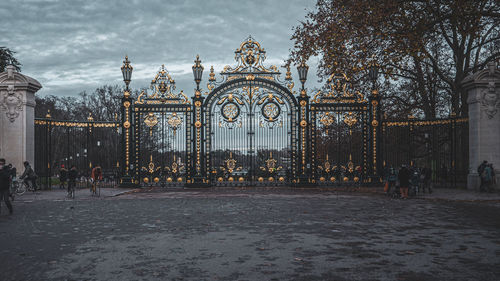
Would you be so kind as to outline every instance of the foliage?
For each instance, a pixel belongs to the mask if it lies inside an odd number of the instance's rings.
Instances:
[[[6,47],[0,47],[0,72],[4,72],[7,65],[12,64],[17,72],[20,72],[21,70],[20,66],[22,65],[18,61],[14,56],[15,52]]]
[[[362,0],[318,0],[315,10],[308,13],[305,20],[296,28],[292,37],[294,44],[290,60],[296,63],[318,55],[321,59],[318,71],[319,76],[325,78],[335,72],[345,72],[356,83],[367,79],[367,68],[372,61],[376,62],[384,75],[383,83],[381,87],[388,103],[397,110],[393,115],[403,115],[412,112],[414,108],[427,117],[433,117],[451,110],[462,115],[467,115],[466,94],[461,85],[461,81],[467,76],[485,67],[487,63],[499,58],[500,54],[500,5],[496,0],[479,0],[475,1],[457,0],[452,1],[434,0],[382,0],[378,1]],[[369,88],[361,83],[360,88]]]
[[[38,97],[36,99],[37,105],[35,109],[35,116],[38,118],[42,118],[46,116],[49,109],[52,119],[63,120],[72,120],[85,121],[90,113],[95,121],[112,121],[119,117],[121,102],[121,98],[123,93],[123,89],[116,85],[114,86],[106,85],[96,88],[91,94],[84,91],[78,94],[78,96],[69,96],[57,97],[52,95],[46,96],[42,98]]]

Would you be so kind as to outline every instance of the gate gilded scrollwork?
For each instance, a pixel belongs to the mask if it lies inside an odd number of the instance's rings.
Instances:
[[[149,90],[142,90],[133,104],[133,112],[134,144],[133,148],[134,154],[134,174],[136,179],[144,185],[156,184],[164,186],[184,184],[190,180],[191,141],[191,102],[183,92],[175,93],[175,82],[163,64],[152,81]]]
[[[262,63],[264,62],[266,53],[259,43],[249,36],[235,52],[237,65],[233,67],[227,65],[221,73],[222,81],[216,81],[215,74],[212,67],[210,75],[208,87],[211,91],[204,102],[205,166],[206,182],[217,185],[226,185],[283,184],[292,183],[296,176],[297,164],[295,160],[297,151],[297,132],[296,128],[298,115],[297,102],[290,90],[293,86],[288,68],[287,76],[283,82],[279,80],[280,73],[276,66],[265,67]]]

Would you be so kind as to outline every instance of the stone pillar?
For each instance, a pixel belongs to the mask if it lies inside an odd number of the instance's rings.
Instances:
[[[485,160],[494,165],[497,182],[500,178],[500,71],[495,63],[489,63],[487,68],[465,78],[462,83],[468,95],[469,133],[469,169],[467,189],[478,189],[480,184],[480,179],[477,170],[478,166]]]
[[[17,168],[18,172],[24,171],[23,162],[28,160],[34,169],[34,162],[35,149],[34,140],[34,121],[35,93],[42,87],[40,83],[32,78],[16,72],[14,66],[10,65],[6,67],[6,72],[0,73],[0,158],[5,158],[7,163],[10,163]]]

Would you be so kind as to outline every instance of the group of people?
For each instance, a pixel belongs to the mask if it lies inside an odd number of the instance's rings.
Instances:
[[[69,171],[65,168],[64,164],[62,164],[60,169],[59,172],[60,189],[64,189],[66,185],[67,187],[68,197],[70,193],[70,191],[75,189],[76,185],[76,182],[79,175],[77,169],[75,165],[72,165]],[[102,170],[100,166],[97,166],[92,169],[91,174],[91,179],[94,183],[103,179]]]
[[[410,187],[416,195],[420,189],[424,194],[426,190],[430,193],[432,193],[432,186],[431,182],[432,176],[432,170],[427,167],[422,168],[418,168],[414,166],[407,167],[406,165],[402,165],[400,169],[398,170],[392,167],[387,167],[385,175],[385,186],[384,191],[389,195],[393,195],[398,192],[400,197],[404,199],[408,199],[409,195],[409,191]]]
[[[10,199],[14,199],[13,195],[16,190],[13,190],[14,184],[12,183],[16,181],[17,173],[17,169],[10,164],[6,165],[6,161],[4,158],[0,158],[0,203],[3,199],[11,215],[13,212],[13,208]],[[25,169],[23,173],[19,178],[23,180],[26,185],[31,185],[34,191],[38,189],[36,182],[37,176],[28,161],[25,161],[24,164]],[[1,213],[1,207],[0,210]]]
[[[496,178],[494,169],[492,163],[488,163],[488,161],[484,160],[479,166],[477,170],[478,173],[480,178],[480,192],[491,192],[494,190],[494,186],[496,183]]]
[[[432,171],[429,167],[420,168],[413,166],[408,167],[403,164],[399,170],[392,167],[387,167],[384,174],[385,182],[385,186],[384,191],[389,195],[394,195],[395,193],[404,199],[408,199],[409,188],[416,195],[419,191],[432,193]],[[496,181],[495,171],[494,170],[493,165],[485,160],[481,163],[477,169],[478,174],[480,178],[480,186],[479,191],[484,192],[493,192]],[[445,175],[443,178],[443,171],[447,170],[442,166],[437,177],[441,180],[441,185],[445,186],[442,181],[445,180]]]
[[[59,171],[60,189],[64,189],[66,184],[68,195],[69,195],[71,190],[76,188],[76,181],[78,176],[78,172],[76,166],[72,165],[69,171],[65,168],[64,164],[62,164],[60,169]]]

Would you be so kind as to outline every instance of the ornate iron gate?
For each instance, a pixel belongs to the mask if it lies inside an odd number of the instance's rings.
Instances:
[[[311,108],[312,160],[312,173],[315,180],[320,184],[331,184],[359,182],[368,179],[369,169],[368,163],[369,157],[369,103],[365,96],[360,92],[350,89],[349,79],[344,75],[332,75],[329,79],[330,88],[328,92],[319,92],[315,94],[311,102]]]
[[[188,98],[182,92],[175,94],[175,83],[163,64],[157,74],[152,81],[150,88],[153,92],[149,94],[144,89],[134,102],[132,115],[133,125],[135,161],[133,166],[136,178],[141,179],[142,183],[146,185],[159,184],[163,186],[168,185],[182,185],[188,181],[190,173],[191,147],[191,104]]]
[[[291,75],[287,71],[287,78],[282,82],[278,80],[280,73],[276,66],[265,67],[261,64],[265,59],[265,52],[259,44],[250,37],[236,50],[237,67],[226,66],[221,74],[224,79],[220,82],[216,82],[212,67],[208,86],[211,91],[203,104],[203,123],[205,140],[203,149],[205,153],[205,167],[201,169],[205,175],[205,181],[211,184],[225,185],[282,184],[292,183],[296,176],[297,165],[295,159],[297,151],[297,123],[298,117],[297,102],[290,90],[291,86]]]
[[[207,86],[208,91],[203,94],[199,86],[202,76],[203,68],[198,56],[192,69],[197,87],[191,102],[183,93],[173,94],[174,82],[163,67],[151,84],[152,94],[142,92],[135,100],[128,91],[132,69],[127,58],[122,70],[127,87],[123,99],[123,140],[124,147],[122,184],[154,183],[171,184],[186,184],[195,186],[212,185],[285,185],[367,181],[368,176],[376,176],[379,170],[376,156],[377,150],[379,107],[379,98],[375,90],[369,98],[357,93],[348,92],[338,77],[332,77],[331,92],[315,94],[311,104],[304,86],[308,68],[303,62],[298,68],[302,88],[296,98],[292,92],[294,85],[289,67],[287,67],[284,80],[280,80],[281,74],[276,66],[265,67],[263,63],[267,54],[258,42],[249,36],[235,51],[236,67],[226,66],[221,73],[221,80],[217,81],[213,67],[211,67]]]

